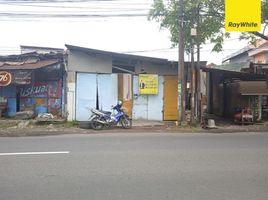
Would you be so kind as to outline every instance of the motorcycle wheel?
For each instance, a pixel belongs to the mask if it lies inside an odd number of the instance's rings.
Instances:
[[[95,130],[102,130],[104,128],[104,124],[103,124],[99,122],[98,121],[98,117],[96,117],[92,119],[90,123],[91,127]]]
[[[131,118],[130,120],[128,116],[123,116],[120,121],[121,124],[123,128],[128,129],[130,129],[132,127],[132,123]]]

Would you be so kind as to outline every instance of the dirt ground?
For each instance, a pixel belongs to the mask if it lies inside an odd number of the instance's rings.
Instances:
[[[78,123],[68,122],[53,122],[37,123],[32,121],[22,120],[0,120],[0,137],[34,136],[53,135],[66,134],[88,134],[113,133],[125,133],[148,132],[162,132],[185,133],[202,133],[206,132],[213,133],[224,133],[247,132],[268,132],[268,122],[257,123],[252,125],[241,125],[233,124],[232,122],[215,120],[216,128],[202,128],[200,125],[192,126],[187,125],[183,126],[178,126],[173,122],[154,122],[146,121],[138,122],[136,121],[131,129],[124,129],[120,127],[116,127],[112,129],[107,129],[99,131],[92,130],[88,127],[80,127]]]

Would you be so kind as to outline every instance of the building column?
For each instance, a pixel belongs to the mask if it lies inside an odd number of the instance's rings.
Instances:
[[[76,88],[76,72],[74,71],[71,71],[67,72],[67,119],[68,121],[72,121],[75,120],[75,106],[76,100],[75,96]]]

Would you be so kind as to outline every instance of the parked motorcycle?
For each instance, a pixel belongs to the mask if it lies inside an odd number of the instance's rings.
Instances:
[[[98,110],[94,108],[91,109],[92,114],[89,120],[90,122],[91,127],[95,130],[101,130],[104,128],[110,128],[114,127],[119,124],[121,124],[123,128],[125,128],[127,129],[132,127],[132,122],[128,115],[126,114],[125,113],[122,107],[122,101],[118,101],[117,105],[112,107],[113,112],[109,112],[105,111]],[[114,112],[115,110],[116,112],[115,114]]]
[[[246,108],[242,109],[240,108],[236,108],[236,110],[234,114],[234,121],[235,123],[239,123],[243,125],[244,124],[253,124],[253,115],[251,109]]]

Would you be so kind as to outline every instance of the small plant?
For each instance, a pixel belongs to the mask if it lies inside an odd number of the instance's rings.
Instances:
[[[17,124],[15,123],[1,123],[0,125],[0,129],[5,129],[13,127],[16,127]]]
[[[65,128],[78,127],[79,127],[79,122],[77,121],[63,121],[65,122],[57,123],[57,125],[58,125]]]

